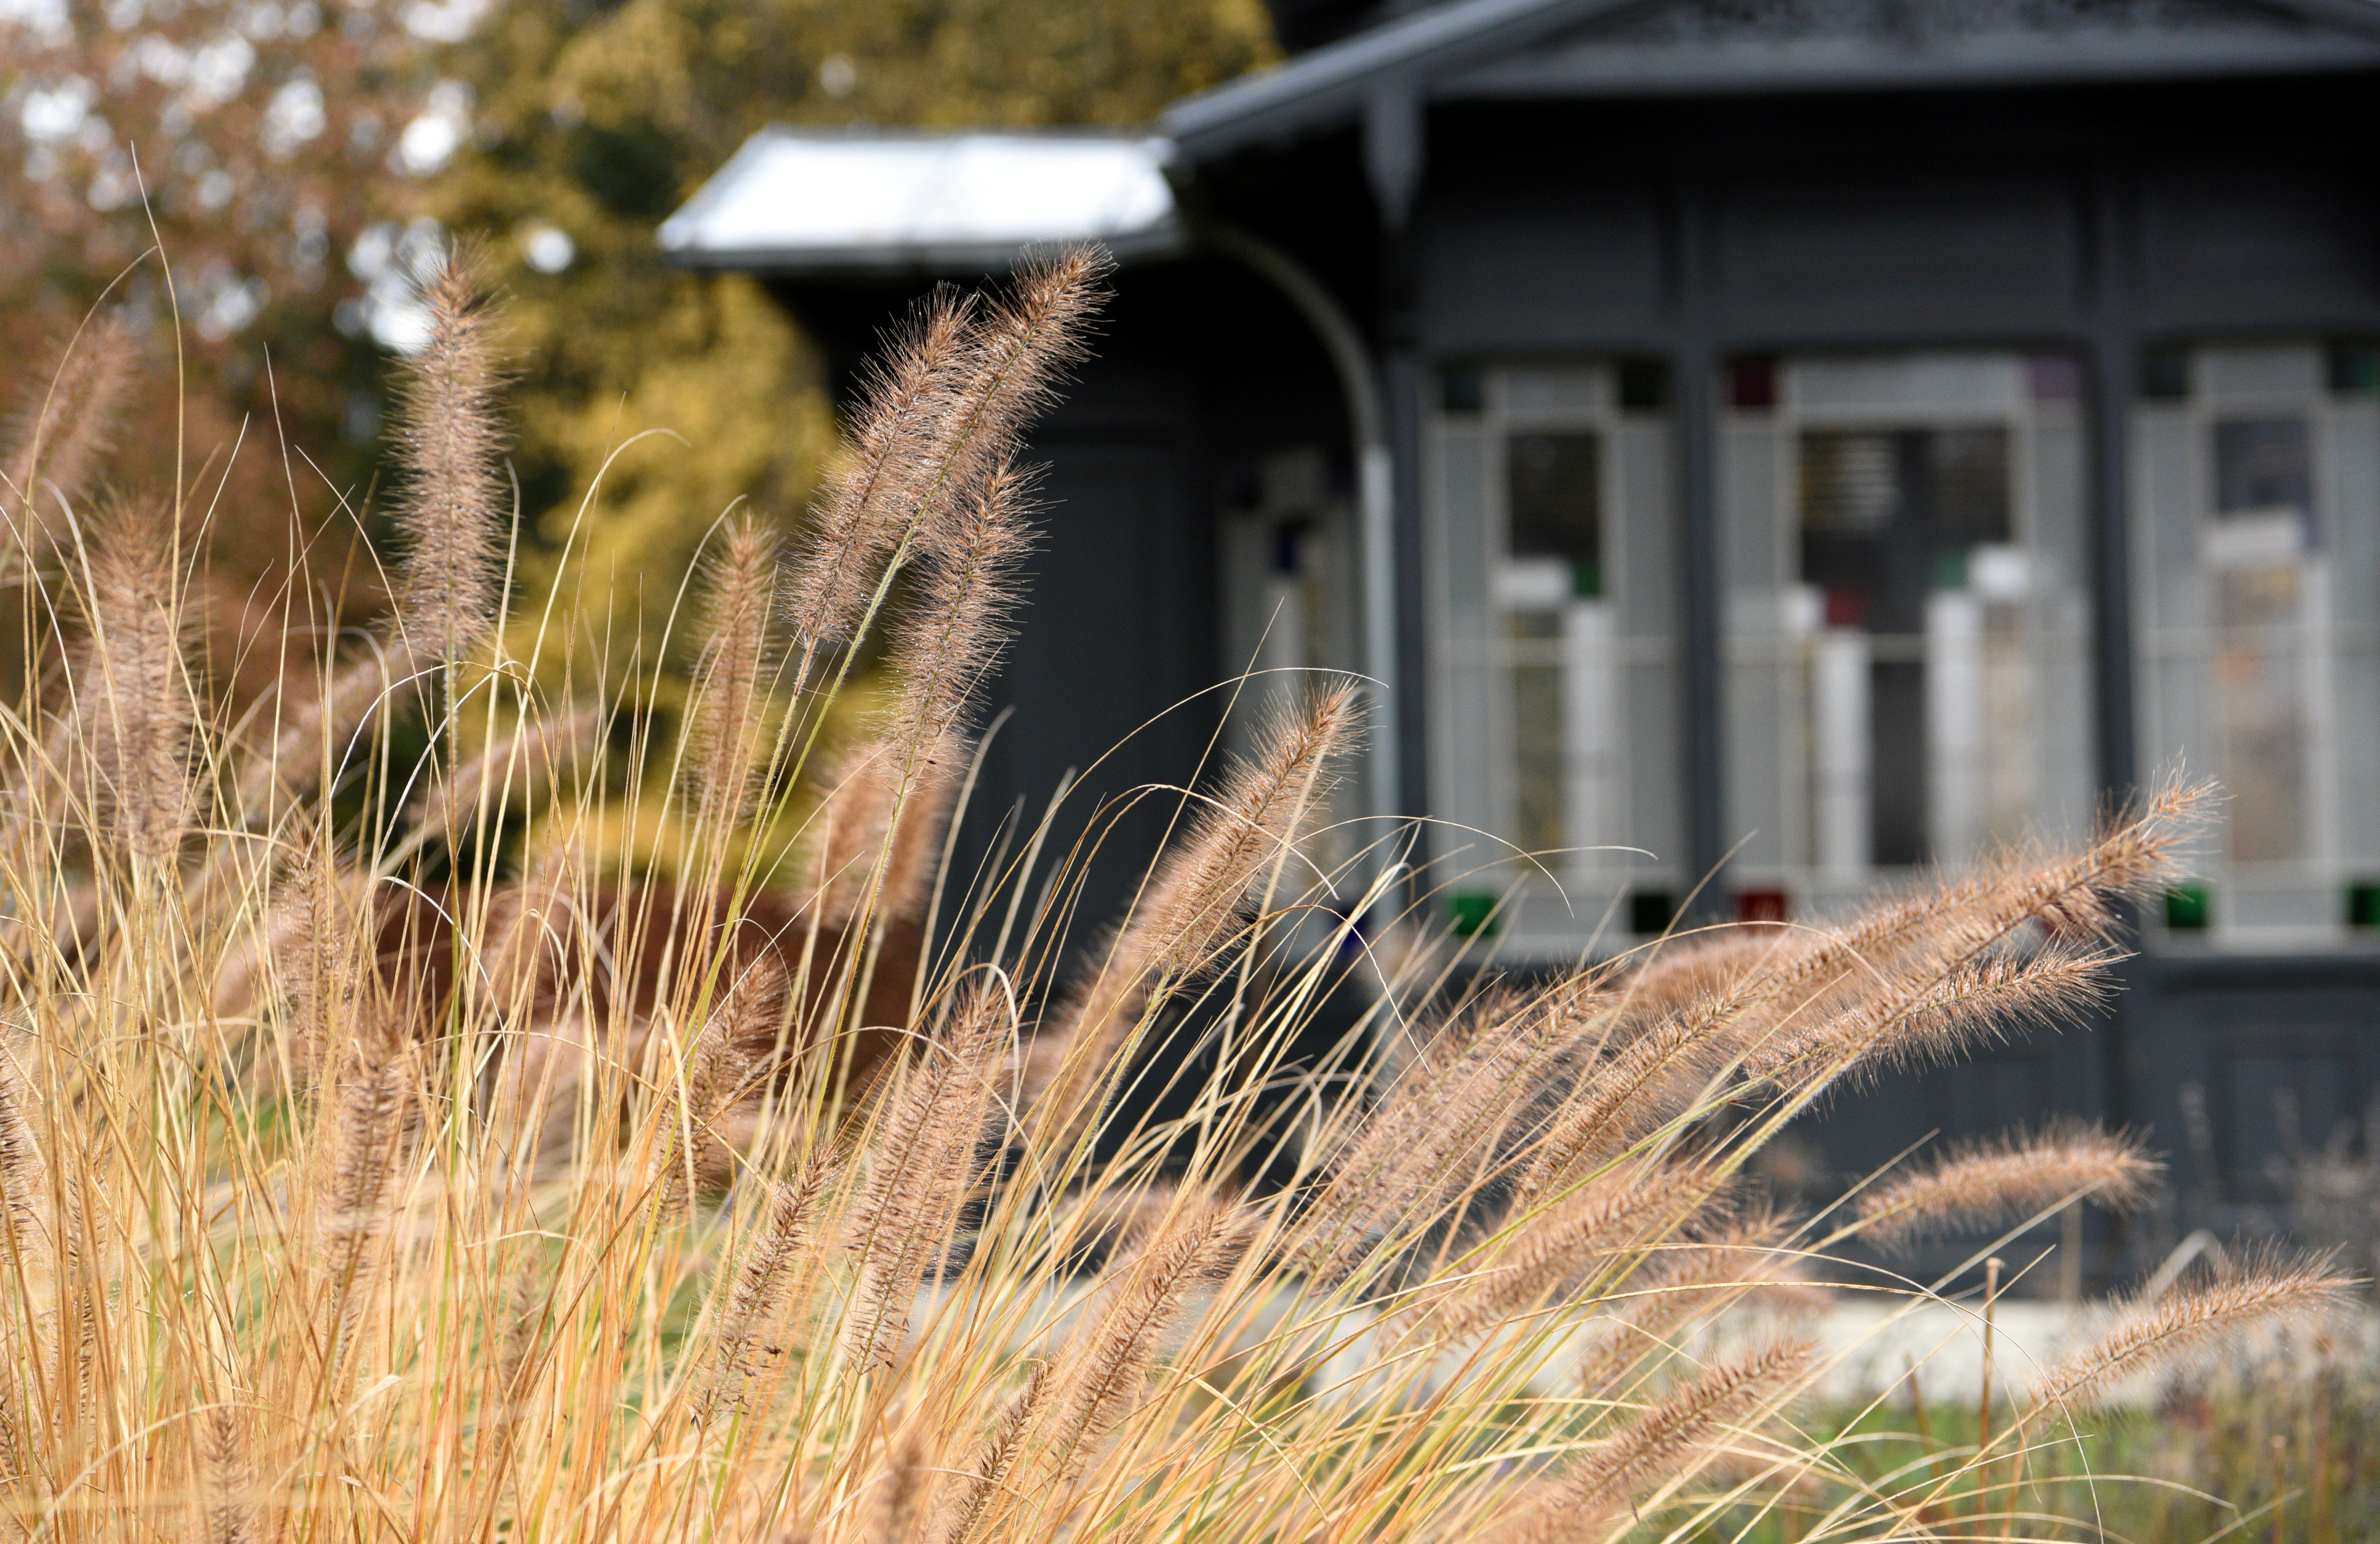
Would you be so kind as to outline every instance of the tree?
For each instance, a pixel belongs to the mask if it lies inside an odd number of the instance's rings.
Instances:
[[[655,230],[753,131],[769,123],[1029,126],[1145,123],[1170,101],[1270,59],[1270,28],[1257,0],[0,0],[0,153],[20,158],[0,182],[0,336],[18,360],[43,359],[103,298],[144,335],[149,365],[111,471],[129,486],[184,486],[216,540],[208,618],[226,649],[258,632],[246,593],[275,594],[303,549],[302,586],[353,623],[376,608],[374,498],[389,358],[419,343],[413,279],[431,249],[463,244],[504,299],[516,417],[507,427],[520,500],[520,586],[551,593],[614,661],[662,665],[658,705],[667,707],[689,662],[661,649],[661,631],[694,553],[722,514],[743,503],[781,526],[796,522],[835,437],[832,406],[795,322],[752,281],[678,274],[662,264]],[[38,395],[45,372],[20,368],[18,394]]]
[[[0,0],[0,335],[18,400],[39,400],[58,346],[100,306],[140,337],[146,368],[139,371],[112,473],[128,486],[172,488],[178,467],[186,493],[216,532],[265,540],[217,540],[218,554],[253,579],[284,553],[293,500],[315,525],[370,476],[382,355],[367,334],[366,286],[346,261],[374,222],[412,213],[420,175],[439,167],[468,130],[456,87],[436,75],[432,49],[456,30],[457,14],[422,0],[385,7],[331,0]]]
[[[1270,27],[1257,0],[640,0],[606,7],[573,0],[514,0],[448,66],[478,96],[478,136],[435,188],[438,214],[455,230],[485,232],[513,300],[523,387],[517,457],[528,515],[546,551],[556,550],[578,516],[578,495],[602,475],[604,487],[585,533],[592,577],[642,575],[648,588],[672,584],[712,520],[741,497],[780,521],[796,516],[832,436],[829,405],[795,327],[750,280],[681,274],[661,264],[654,229],[755,130],[768,124],[955,126],[1146,123],[1171,100],[1270,59]]]

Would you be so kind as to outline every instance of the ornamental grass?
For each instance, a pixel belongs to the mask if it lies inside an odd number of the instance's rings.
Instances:
[[[938,293],[888,335],[834,475],[795,541],[730,514],[664,623],[693,665],[678,712],[652,712],[659,669],[521,602],[504,444],[502,321],[459,261],[424,275],[430,340],[408,363],[380,619],[338,630],[294,589],[230,659],[211,640],[203,467],[183,491],[110,488],[104,474],[132,350],[102,321],[32,377],[6,463],[10,687],[0,746],[0,1530],[43,1540],[806,1541],[1392,1541],[2042,1537],[2025,1475],[2126,1380],[2340,1305],[2352,1285],[2319,1259],[2267,1258],[2123,1313],[1961,1446],[1886,1472],[1800,1418],[1830,1355],[1759,1303],[1791,1297],[1849,1245],[2136,1200],[2155,1166],[2129,1137],[2058,1127],[1891,1175],[1816,1217],[1770,1210],[1748,1168],[1760,1148],[1835,1089],[2082,1012],[2104,995],[2128,901],[2165,884],[2207,795],[2168,788],[2074,850],[2012,857],[1830,925],[1703,930],[1567,972],[1461,972],[1402,910],[1425,886],[1407,831],[1366,832],[1347,867],[1319,868],[1334,780],[1367,732],[1356,683],[1318,676],[1235,760],[1184,790],[1163,850],[1130,856],[1050,839],[1058,809],[1006,824],[975,868],[955,859],[997,671],[1037,536],[1025,434],[1087,351],[1107,261],[1071,250],[981,294]],[[1093,857],[1145,871],[1125,916],[1077,917],[1074,896]],[[669,834],[667,861],[622,862],[599,832],[621,813]],[[1318,1059],[1309,1030],[1352,990],[1370,1007]],[[1859,1281],[1921,1307],[1944,1288],[1868,1270]]]

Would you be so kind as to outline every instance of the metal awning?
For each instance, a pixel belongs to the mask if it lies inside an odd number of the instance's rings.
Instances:
[[[900,272],[970,273],[1005,269],[1025,248],[1079,241],[1101,241],[1123,261],[1171,255],[1185,248],[1184,232],[1164,169],[1172,147],[1163,139],[1088,134],[819,132],[773,128],[755,135],[659,232],[663,252],[675,265],[778,275]]]

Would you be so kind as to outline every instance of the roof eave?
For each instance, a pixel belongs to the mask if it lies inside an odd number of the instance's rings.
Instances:
[[[1450,84],[1438,95],[1448,101],[1543,101],[1693,95],[1787,95],[1821,92],[1991,88],[2032,84],[2063,86],[2157,79],[2208,79],[2240,76],[2296,76],[2380,67],[2380,41],[2350,46],[2277,38],[2252,48],[2229,42],[2211,47],[2179,39],[2158,48],[2098,49],[2069,40],[2058,46],[1977,48],[1945,56],[1896,59],[1886,65],[1822,49],[1766,54],[1756,62],[1703,59],[1685,68],[1661,57],[1597,62],[1597,67],[1485,68]]]
[[[1463,70],[1633,0],[1463,0],[1390,22],[1271,69],[1180,101],[1160,116],[1159,127],[1192,163],[1215,159],[1260,144],[1281,141],[1357,120],[1370,93],[1402,77],[1420,96],[1432,94],[1421,74],[1438,77]],[[2380,0],[2270,0],[2279,8],[2308,19],[2380,41]],[[1712,83],[1715,88],[1740,91],[1750,84],[1739,78]],[[2154,68],[2117,70],[2111,78],[2135,78]],[[2207,73],[2194,66],[2178,72],[2189,76]],[[1785,80],[1775,89],[1806,89]]]
[[[1291,136],[1355,115],[1374,82],[1409,70],[1425,58],[1442,67],[1457,67],[1532,40],[1539,32],[1625,4],[1630,0],[1462,0],[1387,23],[1301,56],[1274,69],[1225,84],[1175,103],[1160,117],[1158,128],[1193,161],[1225,154],[1256,143]]]

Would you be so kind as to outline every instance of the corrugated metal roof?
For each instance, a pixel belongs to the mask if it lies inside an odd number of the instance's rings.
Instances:
[[[679,265],[783,274],[843,271],[981,271],[1005,267],[1024,248],[1096,239],[1124,259],[1168,254],[1184,247],[1183,229],[1164,171],[1172,148],[1165,140],[1092,134],[812,132],[780,128],[756,134],[659,232],[663,251]]]

